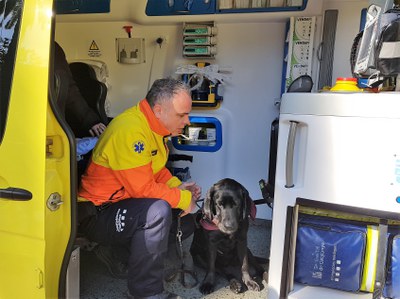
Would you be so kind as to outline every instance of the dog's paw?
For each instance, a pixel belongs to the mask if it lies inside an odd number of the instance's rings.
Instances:
[[[214,284],[207,282],[203,282],[200,286],[199,288],[200,292],[204,295],[212,293],[214,290]]]
[[[254,291],[260,291],[261,289],[259,284],[255,281],[251,279],[250,279],[246,281],[245,280],[245,284],[249,290]]]
[[[237,294],[244,292],[244,287],[243,283],[236,279],[231,279],[229,284],[231,291]]]

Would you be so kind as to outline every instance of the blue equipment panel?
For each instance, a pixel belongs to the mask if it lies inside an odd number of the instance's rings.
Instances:
[[[186,151],[214,152],[218,151],[222,146],[222,127],[221,123],[218,119],[214,117],[209,117],[191,116],[189,117],[191,124],[189,127],[196,127],[206,129],[211,129],[215,130],[215,133],[213,139],[209,141],[207,136],[203,139],[198,139],[194,142],[190,140],[188,141],[180,137],[172,137],[172,143],[175,148],[179,150]]]

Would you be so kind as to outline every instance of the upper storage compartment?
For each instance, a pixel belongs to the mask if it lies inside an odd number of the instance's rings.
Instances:
[[[110,13],[110,0],[98,0],[94,1],[76,0],[73,1],[69,0],[55,0],[55,9],[57,14],[76,14],[99,13]]]
[[[295,11],[304,10],[307,4],[307,0],[217,0],[217,13],[237,13],[260,12],[267,12],[290,11]]]
[[[216,14],[229,13],[267,12],[290,11],[296,11],[305,10],[308,0],[148,0],[146,8],[146,16],[187,15]]]
[[[146,15],[151,16],[179,15],[191,15],[210,14],[214,14],[216,10],[216,0],[160,0],[148,0],[146,8]]]

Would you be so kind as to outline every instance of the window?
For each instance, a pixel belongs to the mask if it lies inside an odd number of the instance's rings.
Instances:
[[[22,13],[22,0],[0,0],[0,141],[2,140],[5,129],[11,89],[13,73],[15,62],[16,52]]]

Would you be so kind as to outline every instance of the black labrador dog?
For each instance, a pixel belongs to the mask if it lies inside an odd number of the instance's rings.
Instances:
[[[223,275],[227,278],[230,283],[230,289],[235,293],[241,293],[247,289],[251,290],[260,291],[260,283],[251,277],[254,275],[259,278],[266,274],[263,268],[247,247],[247,234],[249,226],[249,216],[255,217],[255,207],[253,202],[249,196],[249,192],[239,183],[233,179],[225,178],[213,185],[208,191],[203,205],[203,209],[199,211],[197,219],[198,226],[195,230],[190,250],[194,262],[197,266],[204,267],[207,272],[205,277],[199,289],[202,294],[208,294],[214,291],[216,273]]]

